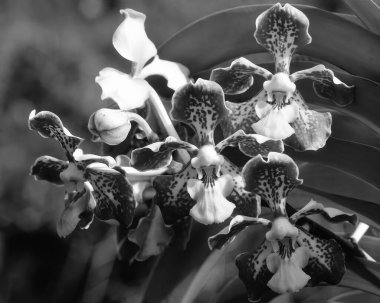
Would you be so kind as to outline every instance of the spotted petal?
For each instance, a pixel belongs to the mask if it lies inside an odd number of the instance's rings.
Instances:
[[[208,80],[198,79],[195,84],[191,82],[178,90],[173,94],[171,115],[173,119],[189,125],[194,128],[198,136],[199,144],[213,143],[213,133],[215,128],[227,115],[229,111],[226,107],[222,88],[216,83]]]
[[[308,249],[309,257],[309,261],[307,266],[302,270],[312,278],[309,281],[309,285],[312,286],[316,285],[322,282],[326,282],[330,284],[338,284],[342,278],[345,271],[345,264],[344,255],[341,247],[335,240],[331,239],[327,240],[318,238],[304,230],[300,229],[297,239],[298,244]]]
[[[128,239],[140,247],[138,254],[136,256],[136,260],[143,261],[152,256],[160,255],[168,244],[169,244],[172,237],[173,233],[172,229],[164,225],[160,210],[157,206],[153,206],[149,213],[146,217],[141,218],[136,228],[129,231],[128,235]]]
[[[213,70],[209,79],[216,82],[222,87],[225,94],[239,94],[243,93],[249,89],[253,85],[254,81],[253,75],[260,75],[266,79],[270,79],[272,77],[272,73],[265,69],[261,67],[254,64],[248,60],[244,58],[240,58],[235,60],[231,63],[230,67],[224,68],[218,68]]]
[[[168,136],[164,142],[159,142],[153,143],[142,148],[135,149],[131,155],[131,166],[137,169],[142,171],[156,169],[164,167],[168,167],[172,160],[172,153],[178,149],[185,149],[194,154],[199,150],[193,145],[184,141],[179,141],[173,137]]]
[[[79,192],[76,191],[68,193],[65,198],[65,208],[57,224],[57,232],[60,237],[65,237],[72,233],[78,224],[83,229],[87,229],[93,220],[94,214],[94,210],[96,203],[89,190],[84,189],[83,191]]]
[[[282,6],[279,2],[269,9],[265,11],[256,18],[256,30],[254,34],[256,41],[274,55],[275,59],[275,66],[276,72],[282,72],[289,73],[289,67],[292,56],[296,49],[310,43],[311,41],[311,37],[308,32],[309,22],[308,18],[299,10],[288,4]]]
[[[319,96],[323,98],[331,100],[339,106],[345,106],[353,102],[354,98],[354,86],[349,86],[344,83],[334,76],[333,70],[328,69],[323,65],[317,65],[315,67],[300,71],[298,71],[290,75],[290,80],[294,82],[303,79],[310,79],[314,81],[313,83],[314,89]]]
[[[315,214],[321,214],[328,220],[334,222],[342,222],[347,221],[356,226],[357,220],[357,216],[354,214],[348,214],[344,212],[337,209],[333,208],[324,207],[323,204],[317,202],[312,200],[301,209],[295,213],[290,217],[290,222],[294,224],[300,219],[307,216]]]
[[[264,136],[257,134],[246,134],[243,130],[239,130],[233,134],[220,142],[216,146],[216,151],[219,153],[228,146],[238,146],[243,153],[248,156],[253,157],[259,154],[267,156],[269,152],[277,152],[282,153],[284,149],[283,145],[282,140],[274,140]]]
[[[131,9],[124,9],[119,12],[124,15],[125,19],[116,30],[113,36],[113,45],[120,55],[134,63],[134,69],[133,74],[139,74],[146,62],[157,54],[157,50],[154,44],[147,36],[144,25],[146,17],[144,14]]]
[[[32,165],[30,174],[34,176],[36,180],[43,180],[47,181],[56,185],[63,185],[64,183],[59,175],[68,168],[68,163],[65,161],[57,159],[53,157],[47,156],[42,156],[37,158],[33,165]]]
[[[88,166],[85,171],[85,176],[91,184],[94,190],[93,194],[97,204],[95,210],[95,215],[101,220],[115,220],[122,225],[128,227],[132,221],[134,213],[135,203],[132,186],[121,172],[110,168],[104,165],[95,163]]]
[[[76,150],[83,140],[83,139],[72,135],[63,125],[59,117],[55,114],[51,112],[47,111],[42,111],[37,114],[34,109],[30,114],[28,123],[29,129],[38,131],[38,132],[42,137],[47,138],[47,137],[52,138],[59,142],[64,150],[69,161],[74,161],[73,156],[74,151]]]
[[[219,249],[223,247],[234,240],[238,233],[239,233],[245,229],[249,226],[256,225],[263,225],[268,226],[271,222],[264,218],[250,217],[238,215],[237,214],[230,222],[229,226],[225,228],[217,234],[209,238],[208,242],[210,249]]]
[[[221,166],[221,174],[223,175],[227,174],[231,176],[234,184],[231,194],[226,198],[230,201],[236,205],[234,213],[236,214],[248,216],[252,217],[256,217],[260,212],[259,206],[260,206],[255,194],[249,191],[245,190],[245,184],[244,180],[242,176],[242,172],[240,168],[225,158],[224,162]]]
[[[268,154],[268,161],[266,161],[259,155],[247,162],[243,169],[243,175],[246,185],[246,190],[253,192],[259,195],[267,202],[269,206],[276,215],[286,215],[285,205],[288,194],[294,187],[302,183],[302,180],[298,179],[299,171],[297,166],[293,160],[287,155],[273,152]]]
[[[150,92],[150,87],[148,83],[144,80],[139,78],[133,78],[129,75],[121,72],[115,69],[107,67],[101,70],[95,80],[100,86],[102,90],[101,100],[110,98],[116,102],[120,109],[125,110],[130,110],[138,108],[143,107],[149,98]]]
[[[250,302],[259,302],[263,292],[269,289],[267,284],[273,275],[269,270],[266,263],[266,260],[269,254],[273,253],[272,246],[269,241],[265,241],[257,250],[240,254],[236,258],[236,264],[238,268],[239,272],[239,277],[243,282],[247,289],[248,294],[248,298]]]
[[[169,88],[175,90],[181,87],[189,82],[189,76],[190,72],[187,67],[179,63],[169,61],[160,59],[158,56],[155,56],[154,60],[143,68],[139,76],[141,78],[145,78],[152,75],[160,75],[164,77],[168,82],[167,84]]]
[[[300,110],[298,116],[294,122],[290,123],[291,126],[294,130],[294,134],[285,140],[285,143],[290,146],[294,149],[299,151],[312,150],[317,150],[325,146],[326,142],[330,135],[331,131],[332,117],[330,113],[321,113],[311,110]]]

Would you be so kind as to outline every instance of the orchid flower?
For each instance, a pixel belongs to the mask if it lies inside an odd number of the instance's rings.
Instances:
[[[171,115],[174,120],[184,123],[192,127],[196,134],[196,140],[195,145],[184,141],[179,141],[172,137],[168,137],[165,142],[157,142],[133,151],[131,157],[131,165],[141,171],[170,166],[173,162],[172,152],[181,149],[187,150],[190,155],[191,159],[180,172],[169,175],[157,176],[154,182],[154,187],[157,192],[154,200],[161,209],[165,222],[170,225],[185,221],[190,216],[197,221],[203,224],[221,223],[230,217],[233,212],[255,215],[256,211],[255,205],[251,203],[255,196],[243,190],[244,186],[240,169],[221,154],[222,150],[228,146],[238,146],[243,153],[249,156],[260,154],[267,155],[269,151],[283,152],[283,143],[279,140],[272,140],[260,135],[246,135],[243,131],[239,131],[217,144],[214,141],[214,131],[218,124],[228,115],[229,111],[225,105],[224,95],[220,86],[214,82],[202,79],[198,79],[195,83],[189,83],[178,90],[173,94]]]
[[[298,178],[298,167],[288,155],[270,152],[266,161],[259,155],[247,162],[243,169],[243,174],[247,190],[255,193],[267,203],[273,214],[273,220],[259,218],[259,214],[255,217],[250,217],[238,215],[232,219],[228,228],[208,240],[211,248],[219,248],[232,240],[241,231],[249,226],[256,225],[265,225],[268,229],[265,235],[265,240],[259,248],[251,252],[243,253],[237,256],[236,261],[240,278],[244,283],[247,289],[250,302],[255,302],[260,299],[263,292],[268,288],[278,293],[295,292],[306,286],[314,286],[321,282],[337,285],[345,272],[344,255],[339,244],[333,239],[319,239],[297,224],[298,219],[314,214],[321,214],[327,219],[333,222],[349,221],[355,225],[357,216],[344,213],[336,209],[323,207],[323,205],[312,200],[304,207],[289,217],[286,210],[287,197],[290,191],[303,181]]]
[[[266,79],[260,92],[250,100],[239,104],[227,102],[227,107],[231,110],[231,114],[221,126],[226,136],[240,128],[247,133],[257,133],[275,139],[287,140],[285,142],[296,150],[316,150],[323,147],[331,133],[331,114],[309,110],[295,84],[298,80],[307,79],[314,81],[314,87],[319,96],[327,98],[329,94],[342,95],[345,99],[342,104],[341,99],[339,105],[346,105],[352,101],[352,95],[353,87],[348,86],[335,77],[333,71],[320,65],[290,74],[289,69],[292,56],[296,49],[310,43],[311,37],[308,32],[309,20],[302,12],[288,4],[282,5],[278,3],[258,16],[256,20],[256,30],[254,34],[256,41],[273,55],[275,60],[275,74],[255,64],[244,58],[240,58],[232,62],[231,66],[227,68],[219,68],[212,71],[211,79],[219,83],[223,88],[225,93],[231,95],[243,93],[251,87],[254,81],[253,75],[258,75]]]
[[[115,164],[115,160],[111,157],[102,157],[95,155],[85,154],[77,147],[82,143],[83,139],[72,135],[63,125],[59,117],[53,113],[46,111],[36,113],[32,111],[29,118],[29,129],[37,131],[43,138],[52,138],[59,142],[65,153],[68,162],[48,156],[41,156],[36,160],[31,169],[31,174],[38,180],[44,180],[57,185],[64,185],[66,189],[65,209],[57,225],[57,231],[60,236],[64,237],[71,233],[78,224],[83,228],[87,228],[92,221],[95,214],[98,219],[108,221],[115,221],[119,224],[128,227],[132,221],[135,205],[132,186],[126,178],[124,173],[112,168]]]
[[[171,136],[176,136],[176,133],[161,101],[158,95],[145,79],[147,77],[151,75],[161,75],[167,79],[169,87],[174,90],[188,82],[189,70],[181,64],[165,60],[161,60],[157,54],[157,50],[153,43],[147,36],[144,25],[146,17],[143,13],[138,12],[131,9],[125,9],[120,11],[126,18],[116,30],[113,36],[113,44],[118,53],[126,59],[132,62],[131,74],[126,74],[112,68],[107,67],[100,71],[99,76],[94,80],[101,86],[102,92],[101,99],[111,98],[116,102],[123,114],[128,111],[145,106],[147,100],[151,101],[163,125]],[[110,144],[118,144],[123,140],[114,141]]]

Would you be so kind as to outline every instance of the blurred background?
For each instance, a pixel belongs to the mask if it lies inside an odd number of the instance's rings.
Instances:
[[[46,154],[60,158],[64,156],[56,142],[42,138],[27,128],[27,119],[31,110],[49,110],[58,114],[73,134],[89,139],[87,124],[89,115],[102,106],[100,98],[101,90],[93,80],[102,68],[109,66],[127,72],[129,65],[114,49],[111,42],[113,33],[122,20],[119,9],[132,8],[147,14],[146,29],[149,37],[158,46],[187,24],[216,11],[241,5],[278,2],[272,1],[215,0],[211,1],[195,0],[144,0],[132,1],[110,0],[72,0],[68,1],[50,0],[0,0],[0,10],[0,186],[0,302],[120,302],[129,278],[123,271],[123,264],[115,260],[115,245],[114,228],[95,222],[88,231],[77,230],[66,239],[58,238],[55,229],[56,223],[63,208],[64,188],[55,188],[44,182],[36,182],[29,174],[29,168],[38,156]],[[322,1],[288,1],[294,3],[316,5],[330,11],[346,13],[347,9],[339,0]],[[99,152],[99,146],[88,141],[83,146],[86,152]]]

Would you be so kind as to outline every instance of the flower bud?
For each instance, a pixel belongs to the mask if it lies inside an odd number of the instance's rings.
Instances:
[[[124,111],[115,109],[110,109],[104,108],[99,110],[92,114],[89,120],[88,127],[89,131],[96,136],[100,137],[101,140],[107,144],[111,145],[115,145],[119,144],[125,140],[131,128],[131,125],[128,113]]]

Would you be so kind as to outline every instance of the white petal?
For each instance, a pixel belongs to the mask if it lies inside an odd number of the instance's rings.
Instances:
[[[167,79],[168,83],[167,86],[174,90],[181,87],[189,82],[189,76],[190,72],[187,67],[181,64],[165,60],[161,60],[157,55],[154,60],[149,64],[143,68],[141,72],[138,76],[142,78],[145,78],[151,75],[160,75]]]
[[[273,106],[268,103],[265,101],[259,100],[255,106],[255,110],[258,117],[261,118],[265,116],[272,110]]]
[[[190,196],[197,202],[190,211],[190,215],[197,221],[203,224],[208,225],[206,224],[221,223],[230,217],[235,207],[235,205],[227,200],[225,196],[230,194],[233,188],[233,181],[231,175],[224,175],[215,180],[214,186],[205,186],[200,180],[190,179],[187,183],[187,189]]]
[[[111,68],[105,68],[99,72],[99,76],[96,77],[95,80],[101,87],[102,91],[101,99],[111,98],[117,103],[120,109],[129,110],[137,108],[144,106],[145,102],[149,97],[150,91],[150,87],[148,83],[143,79],[133,78],[127,74],[121,72],[115,69]]]
[[[158,51],[152,41],[147,37],[144,24],[146,17],[143,13],[138,12],[131,9],[126,9],[119,12],[125,16],[125,19],[116,30],[113,36],[113,44],[115,48],[119,53],[122,56],[128,60],[135,62],[135,73],[139,73],[148,60],[155,56]]]
[[[298,116],[298,106],[294,104],[290,104],[280,109],[274,109],[270,110],[266,116],[265,116],[259,121],[253,124],[252,127],[256,133],[269,137],[273,139],[284,139],[294,134],[294,129],[288,124],[294,121]]]

